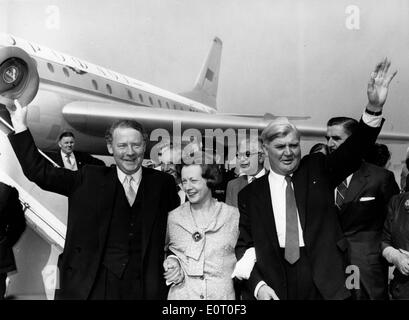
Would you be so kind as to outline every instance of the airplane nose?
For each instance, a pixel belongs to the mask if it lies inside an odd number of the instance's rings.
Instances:
[[[18,99],[22,106],[26,106],[33,100],[37,93],[39,84],[39,78],[35,61],[23,50],[17,47],[2,47],[0,51],[0,102],[8,106],[14,106],[14,99]]]

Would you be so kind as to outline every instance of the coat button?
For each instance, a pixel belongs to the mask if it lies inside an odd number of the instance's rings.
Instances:
[[[200,298],[200,299],[204,299],[204,297],[201,293]]]

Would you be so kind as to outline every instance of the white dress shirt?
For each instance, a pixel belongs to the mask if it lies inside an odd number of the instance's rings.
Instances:
[[[140,167],[138,171],[131,175],[133,178],[131,182],[131,186],[137,196],[138,189],[142,178],[142,167]],[[128,175],[123,172],[117,167],[117,174],[118,178],[122,185],[124,189],[125,193],[127,193],[125,182]]]
[[[272,205],[276,228],[279,244],[281,248],[285,248],[286,228],[286,190],[287,184],[285,180],[285,176],[278,174],[271,170],[268,177],[269,182]],[[299,234],[299,243],[300,247],[304,247],[303,232],[301,226],[297,207],[298,228]]]
[[[64,167],[73,171],[77,171],[78,169],[76,160],[73,152],[72,151],[68,157],[69,158],[71,163],[69,163],[67,158],[67,154],[60,150],[61,155],[64,165]]]

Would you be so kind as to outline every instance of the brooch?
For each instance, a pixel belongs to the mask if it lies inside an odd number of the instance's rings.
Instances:
[[[192,236],[194,240],[195,241],[197,242],[201,240],[202,237],[200,233],[199,232],[195,232]]]
[[[405,210],[408,211],[409,211],[409,199],[407,199],[404,203]]]

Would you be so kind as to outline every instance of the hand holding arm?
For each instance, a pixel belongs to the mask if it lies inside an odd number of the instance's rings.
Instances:
[[[374,112],[381,112],[387,97],[389,85],[391,81],[396,74],[397,70],[390,74],[388,72],[391,63],[386,57],[384,60],[377,64],[376,68],[371,74],[370,81],[369,79],[367,90],[368,101],[367,110]]]
[[[166,281],[167,285],[172,283],[176,285],[180,283],[184,280],[184,272],[180,265],[179,260],[175,257],[170,256],[165,259],[165,260],[163,264],[165,272],[164,273],[164,277]]]

